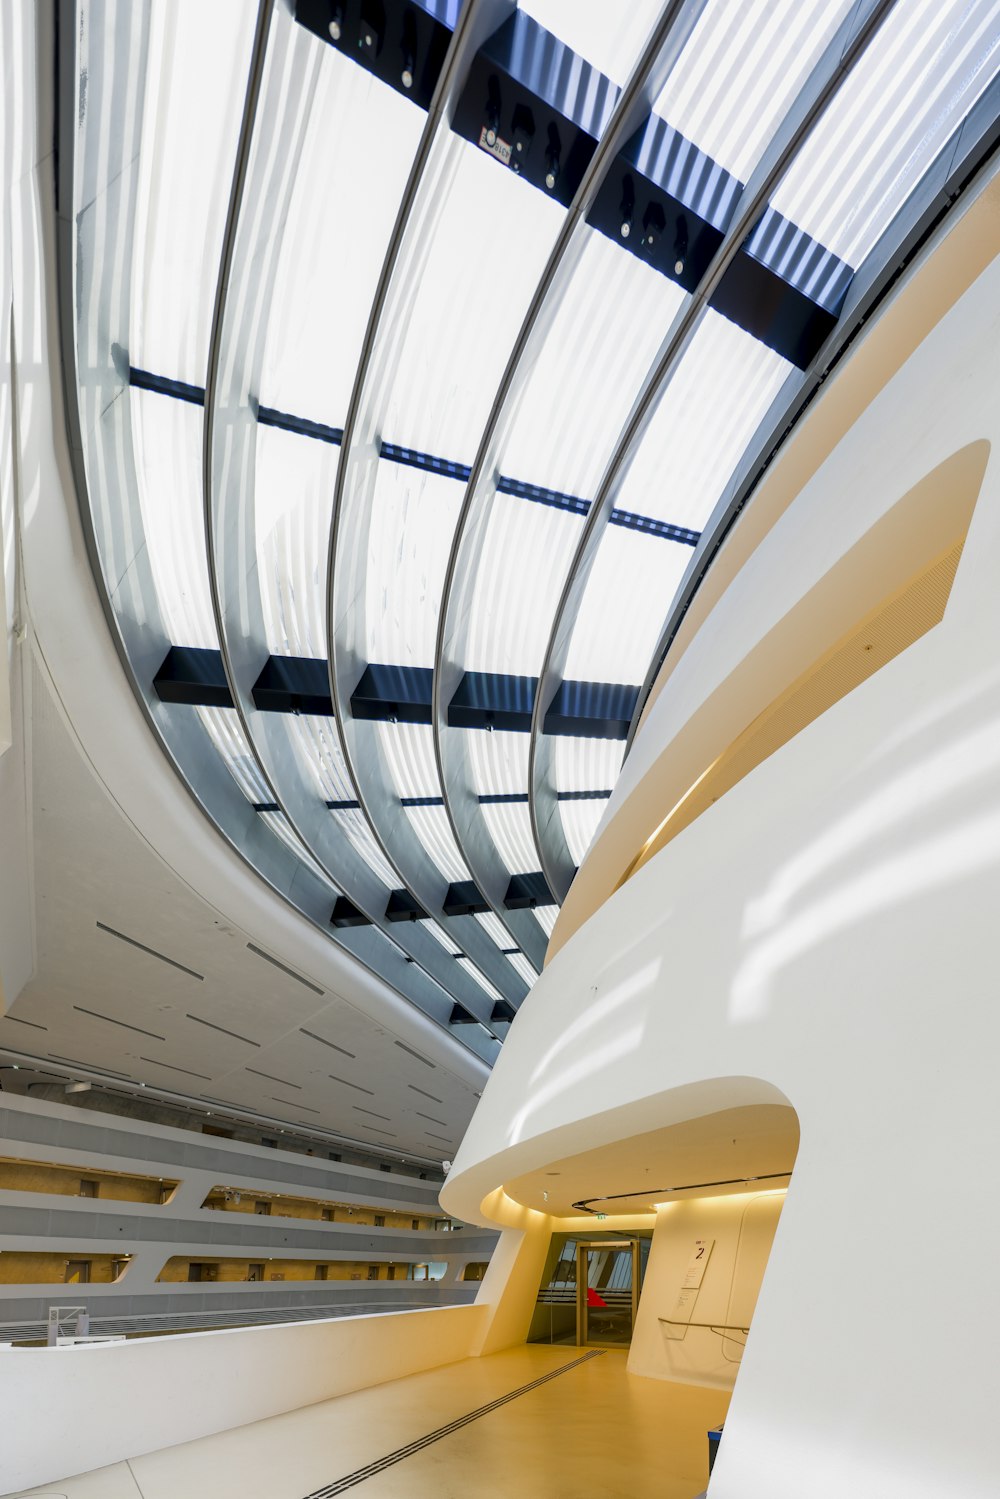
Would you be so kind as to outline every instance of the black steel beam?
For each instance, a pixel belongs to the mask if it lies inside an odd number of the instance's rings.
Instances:
[[[503,903],[507,909],[532,909],[537,906],[544,906],[554,904],[554,899],[543,874],[540,871],[513,875],[509,883]]]
[[[153,687],[161,701],[188,705],[233,708],[233,703],[222,661],[221,651],[190,647],[171,646],[153,680]]]

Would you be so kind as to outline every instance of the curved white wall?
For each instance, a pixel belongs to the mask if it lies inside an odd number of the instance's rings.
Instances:
[[[548,1162],[717,1108],[787,1099],[798,1112],[802,1142],[712,1483],[713,1499],[842,1499],[846,1492],[892,1499],[996,1493],[992,1436],[994,1356],[988,1333],[1000,1215],[992,1178],[1000,1107],[995,1072],[1000,1027],[994,937],[1000,898],[1000,450],[1000,263],[991,264],[862,415],[742,568],[665,686],[636,746],[647,759],[667,749],[674,695],[722,678],[921,477],[966,444],[985,438],[993,448],[944,621],[777,752],[664,849],[584,924],[552,960],[515,1023],[442,1195],[448,1210],[473,1217],[492,1189]]]

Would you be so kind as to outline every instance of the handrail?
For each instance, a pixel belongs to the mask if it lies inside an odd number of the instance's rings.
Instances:
[[[732,1333],[741,1333],[747,1337],[749,1333],[749,1327],[712,1323],[677,1321],[679,1320],[658,1317],[658,1321],[663,1324],[686,1328],[694,1327],[713,1331],[722,1336]]]

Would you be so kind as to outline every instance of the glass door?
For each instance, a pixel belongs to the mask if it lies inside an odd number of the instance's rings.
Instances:
[[[637,1307],[639,1278],[638,1243],[635,1239],[577,1244],[577,1341],[579,1345],[626,1346],[630,1345]]]

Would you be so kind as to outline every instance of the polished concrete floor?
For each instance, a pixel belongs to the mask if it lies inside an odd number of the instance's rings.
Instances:
[[[345,1478],[560,1368],[563,1372],[348,1486],[362,1499],[648,1499],[694,1499],[708,1483],[706,1430],[725,1417],[728,1394],[628,1375],[625,1352],[610,1351],[578,1363],[582,1349],[530,1346],[416,1375],[30,1491],[33,1495],[88,1499],[305,1499]]]

